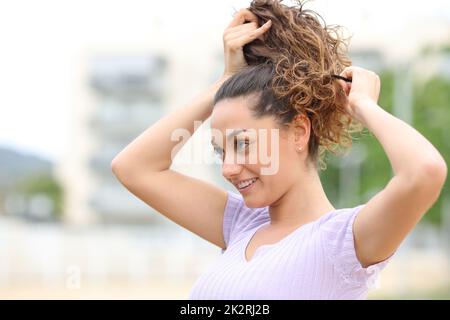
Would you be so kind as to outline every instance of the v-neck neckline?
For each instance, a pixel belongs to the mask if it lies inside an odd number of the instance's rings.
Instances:
[[[270,218],[269,216],[269,220],[261,224],[249,232],[249,235],[246,236],[244,244],[244,248],[241,255],[243,261],[247,264],[253,262],[256,255],[260,249],[264,248],[277,246],[284,242],[298,232],[303,229],[318,222],[326,216],[340,209],[334,209],[324,214],[320,217],[314,220],[307,223],[301,225],[292,231],[281,239],[274,243],[270,244],[263,244],[257,247],[254,251],[252,256],[249,261],[246,254],[248,247],[251,241],[254,237],[257,231],[271,222]]]

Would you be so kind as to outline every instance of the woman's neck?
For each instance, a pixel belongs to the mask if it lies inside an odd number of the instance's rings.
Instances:
[[[269,207],[269,212],[271,219],[271,225],[280,227],[297,226],[308,223],[317,219],[323,215],[331,211],[336,210],[328,199],[324,191],[317,171],[312,170],[305,173],[300,180],[289,189],[285,194]]]

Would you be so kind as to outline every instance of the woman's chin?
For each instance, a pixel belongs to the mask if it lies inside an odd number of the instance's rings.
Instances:
[[[264,199],[260,199],[260,198],[254,195],[250,195],[246,196],[243,196],[245,204],[248,208],[260,208],[268,206],[265,203]]]

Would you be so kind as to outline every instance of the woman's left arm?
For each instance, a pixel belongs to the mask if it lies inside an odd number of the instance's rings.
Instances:
[[[437,199],[444,184],[447,174],[447,166],[442,156],[430,142],[415,129],[403,121],[395,117],[380,107],[377,103],[380,86],[380,79],[376,74],[368,70],[352,66],[345,69],[341,75],[352,78],[352,84],[342,83],[348,97],[348,107],[354,118],[360,122],[371,131],[381,144],[386,153],[394,172],[394,176],[383,190],[370,199],[355,219],[354,224],[354,237],[356,254],[361,264],[365,267],[384,260],[393,254],[403,240]]]

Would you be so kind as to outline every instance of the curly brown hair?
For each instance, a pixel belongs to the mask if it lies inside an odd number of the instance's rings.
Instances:
[[[276,0],[253,0],[248,9],[258,17],[258,24],[261,25],[268,20],[272,20],[272,27],[263,35],[264,40],[256,39],[243,47],[244,55],[249,67],[235,74],[222,84],[214,98],[214,104],[223,99],[241,96],[255,96],[254,103],[250,108],[256,118],[272,115],[280,126],[291,123],[296,115],[302,114],[308,117],[311,123],[311,131],[308,146],[308,157],[316,169],[326,170],[325,154],[327,150],[336,155],[341,148],[351,148],[353,138],[351,133],[363,131],[363,126],[351,117],[345,106],[346,98],[341,86],[331,75],[339,75],[351,62],[347,54],[347,39],[342,36],[342,27],[338,25],[327,25],[322,17],[314,11],[303,8],[305,1],[300,0],[294,1],[299,5],[287,6]]]

